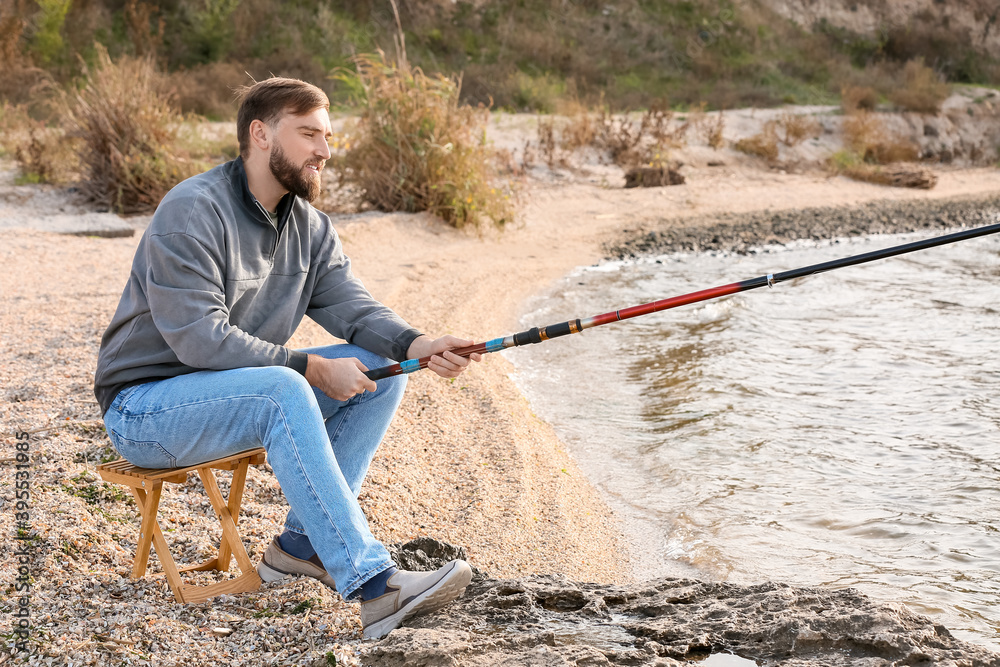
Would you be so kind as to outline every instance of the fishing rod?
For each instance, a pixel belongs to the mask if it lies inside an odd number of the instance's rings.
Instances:
[[[450,350],[461,357],[494,352],[513,347],[537,343],[566,335],[578,333],[590,328],[754,289],[833,270],[979,237],[1000,232],[1000,223],[918,241],[782,272],[769,274],[748,280],[715,287],[585,318],[572,320],[526,331],[461,348]],[[414,372],[427,367],[431,357],[424,357],[366,371],[366,375],[373,380]]]

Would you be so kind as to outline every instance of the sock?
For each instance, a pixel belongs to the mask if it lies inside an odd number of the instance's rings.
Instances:
[[[307,560],[311,557],[316,554],[316,552],[307,536],[303,534],[286,530],[278,536],[279,546],[287,553],[302,560]]]
[[[362,601],[366,601],[374,599],[386,593],[388,579],[398,571],[395,567],[390,567],[367,581],[357,590]]]

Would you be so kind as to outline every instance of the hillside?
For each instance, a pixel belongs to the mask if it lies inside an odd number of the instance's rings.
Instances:
[[[557,112],[569,102],[631,110],[667,100],[673,107],[694,107],[703,102],[711,108],[837,103],[844,86],[867,86],[886,99],[906,62],[921,58],[948,82],[1000,85],[1000,31],[995,0],[936,1],[816,0],[680,0],[669,2],[646,0],[485,0],[479,1],[399,0],[399,13],[410,61],[427,71],[463,76],[463,99],[517,111]],[[0,102],[22,103],[38,95],[38,85],[51,80],[63,86],[80,77],[85,63],[94,63],[99,42],[115,57],[126,55],[150,56],[169,77],[166,84],[182,109],[217,118],[232,116],[231,88],[273,73],[304,78],[325,87],[337,103],[349,103],[351,91],[337,84],[332,74],[350,65],[353,55],[381,49],[393,54],[398,23],[388,0],[302,0],[293,4],[259,0],[171,0],[160,3],[130,0],[45,1],[13,0],[0,6],[0,51],[6,66],[0,74]]]
[[[893,0],[762,0],[763,4],[780,15],[810,29],[824,21],[831,26],[873,39],[893,41],[902,49],[912,51],[913,55],[946,56],[937,50],[945,43],[951,51],[958,45],[951,40],[962,40],[975,50],[995,58],[1000,57],[1000,4],[992,0]]]

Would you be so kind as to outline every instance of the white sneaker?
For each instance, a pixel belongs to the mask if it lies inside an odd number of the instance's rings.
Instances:
[[[431,572],[398,571],[389,578],[386,585],[387,592],[380,597],[361,603],[361,616],[365,639],[377,639],[383,637],[410,617],[437,610],[460,596],[471,581],[473,571],[464,560],[454,560],[438,570]]]

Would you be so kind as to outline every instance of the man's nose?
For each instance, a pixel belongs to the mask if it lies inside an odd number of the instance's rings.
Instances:
[[[317,155],[324,160],[328,160],[331,156],[331,151],[328,143],[325,137],[324,137],[318,146]]]

